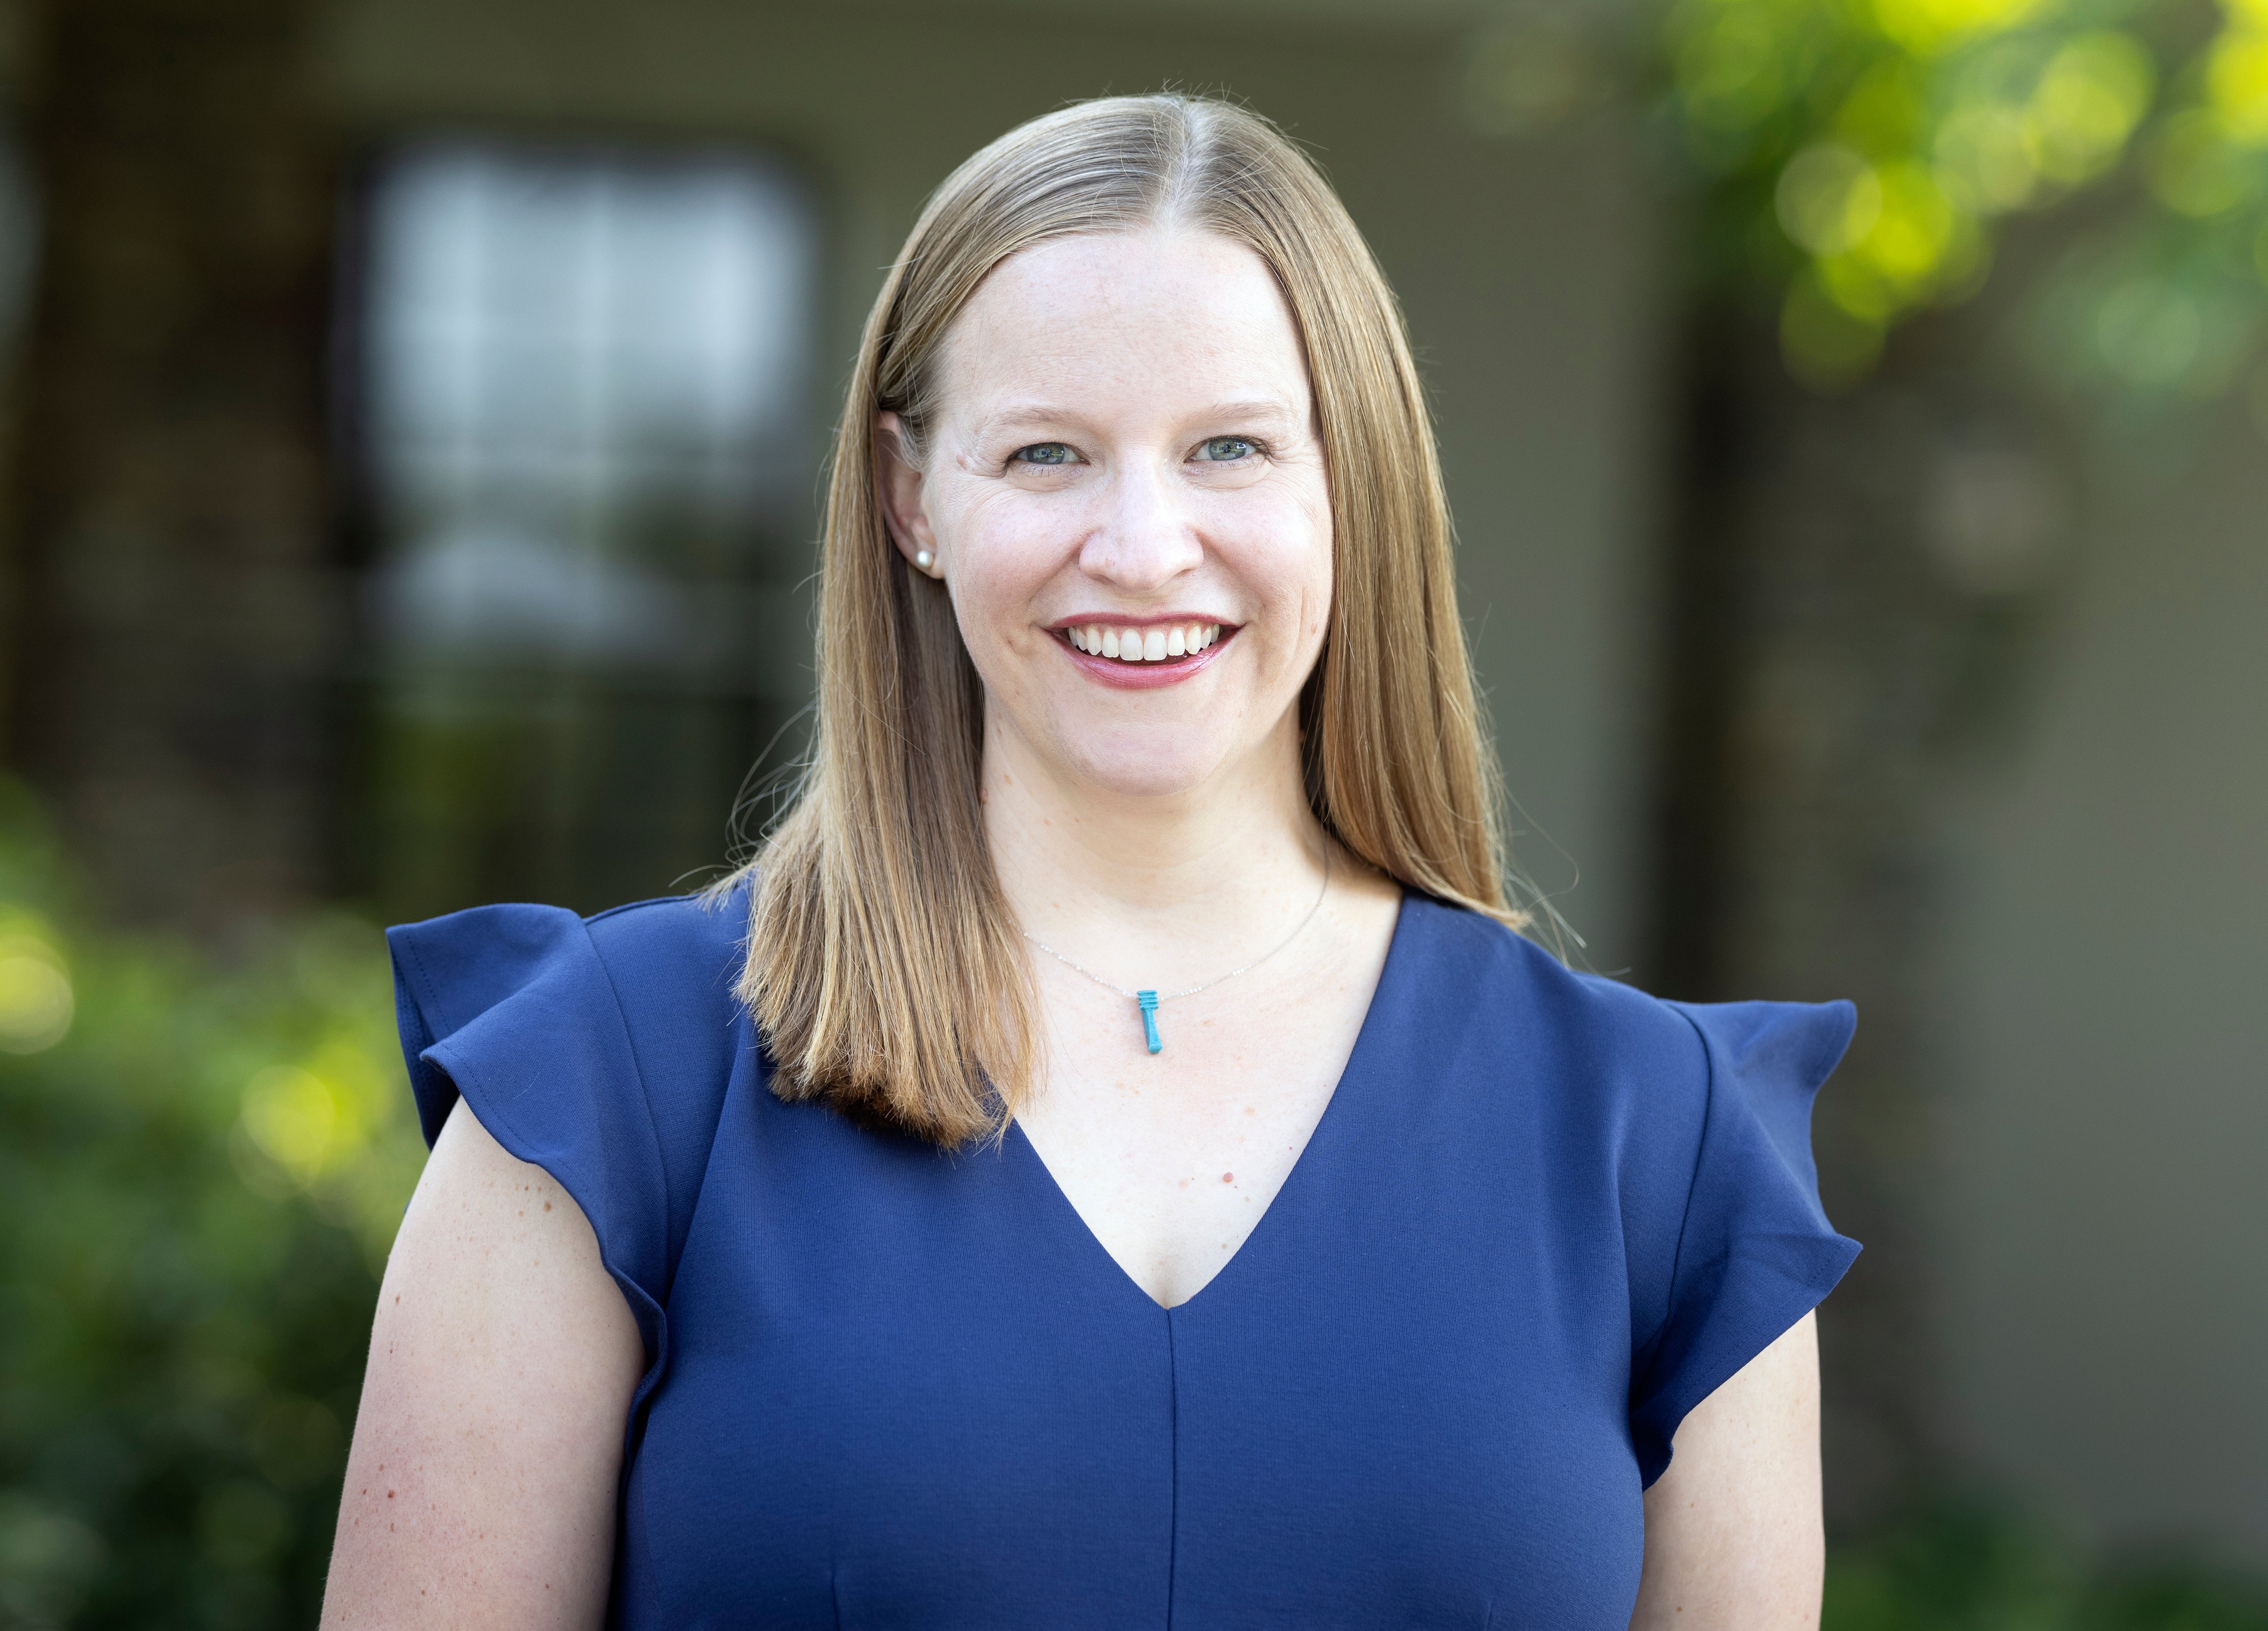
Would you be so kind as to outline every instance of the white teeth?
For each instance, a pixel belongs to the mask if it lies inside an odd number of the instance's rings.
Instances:
[[[1085,653],[1130,662],[1154,662],[1199,653],[1219,642],[1222,625],[1193,624],[1148,629],[1115,628],[1100,625],[1078,625],[1064,631],[1071,645]]]

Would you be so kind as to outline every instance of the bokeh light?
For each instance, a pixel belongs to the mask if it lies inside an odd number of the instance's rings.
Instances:
[[[1986,282],[2004,218],[2046,208],[2132,170],[2135,179],[2103,231],[2109,239],[2044,282],[2040,293],[2068,358],[2056,375],[2135,399],[2193,397],[2228,387],[2243,373],[2213,348],[2250,345],[2264,281],[2255,244],[2268,220],[2268,0],[2228,0],[2203,43],[2161,61],[2147,41],[2180,38],[2180,31],[2154,26],[2143,4],[2080,6],[2014,0],[1677,0],[1665,24],[1673,114],[1721,214],[1752,220],[1719,274],[1777,292],[1784,358],[1796,376],[1826,389],[1852,384],[1876,368],[1891,330],[1914,314],[1966,299]],[[2158,268],[2149,295],[2129,275],[2136,266]],[[2106,278],[2097,262],[2132,263]]]
[[[32,918],[19,917],[0,921],[0,1052],[21,1055],[40,1052],[60,1043],[70,1030],[77,1007],[68,968],[52,940]]]

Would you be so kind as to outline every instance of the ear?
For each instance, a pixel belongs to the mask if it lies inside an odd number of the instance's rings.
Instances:
[[[884,517],[894,543],[909,562],[931,576],[943,576],[935,534],[925,509],[925,476],[908,455],[902,424],[897,413],[885,410],[877,415],[874,436],[877,489]],[[925,567],[917,557],[928,556]]]

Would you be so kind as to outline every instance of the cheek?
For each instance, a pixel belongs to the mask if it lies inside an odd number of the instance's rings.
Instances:
[[[1060,566],[1070,532],[1062,515],[1022,492],[995,491],[978,495],[940,517],[939,536],[946,552],[956,605],[990,623],[1005,617],[1020,623],[1028,601]]]
[[[1328,621],[1333,587],[1332,525],[1327,500],[1295,487],[1256,490],[1241,497],[1250,499],[1233,519],[1225,517],[1220,536],[1233,569],[1279,629],[1296,630],[1300,645],[1320,637]]]

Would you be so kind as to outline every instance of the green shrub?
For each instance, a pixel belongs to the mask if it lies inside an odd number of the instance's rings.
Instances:
[[[423,1158],[394,1033],[387,960],[376,930],[345,917],[322,917],[283,932],[225,970],[176,944],[96,933],[75,909],[57,852],[18,792],[0,791],[0,1627],[310,1626],[315,1619],[380,1265]]]
[[[1830,1551],[1822,1631],[2268,1631],[2268,1599],[2255,1584],[2185,1561],[2110,1566],[2089,1560],[2066,1536],[2011,1509],[1974,1499],[1946,1498],[1929,1502],[1875,1535]]]

